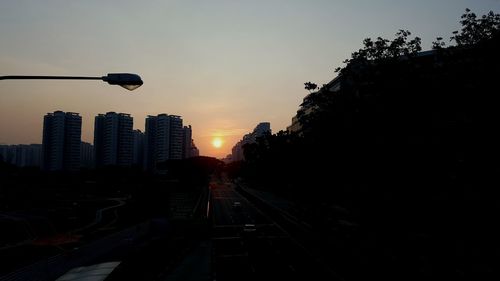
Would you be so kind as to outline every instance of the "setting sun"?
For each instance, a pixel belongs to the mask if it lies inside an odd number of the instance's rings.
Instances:
[[[221,148],[223,143],[223,140],[221,138],[217,137],[212,140],[212,145],[216,148]]]

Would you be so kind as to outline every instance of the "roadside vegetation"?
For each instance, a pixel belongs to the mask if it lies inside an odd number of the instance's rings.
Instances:
[[[419,279],[441,276],[459,278],[471,275],[479,279],[492,274],[499,274],[494,261],[498,258],[496,237],[500,234],[493,222],[498,211],[500,142],[496,129],[500,121],[498,110],[500,98],[497,93],[500,61],[500,15],[492,12],[480,17],[467,9],[460,21],[462,28],[451,36],[449,46],[442,37],[433,42],[433,50],[422,52],[421,40],[406,30],[399,30],[392,40],[382,38],[364,39],[362,48],[352,53],[343,66],[336,69],[337,77],[335,90],[330,83],[318,88],[315,83],[307,82],[304,89],[310,91],[297,114],[302,130],[295,132],[278,132],[245,147],[245,161],[228,165],[228,172],[234,178],[240,178],[255,188],[273,192],[298,204],[301,218],[307,221],[320,233],[324,233],[326,247],[337,257],[338,270],[348,277],[388,276],[392,278]]]

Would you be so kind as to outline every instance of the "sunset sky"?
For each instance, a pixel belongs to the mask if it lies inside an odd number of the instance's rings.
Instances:
[[[306,93],[303,83],[311,80],[319,85],[326,83],[335,77],[334,69],[355,50],[360,49],[363,38],[381,36],[391,39],[399,29],[408,29],[423,40],[423,48],[428,50],[437,35],[448,39],[454,30],[458,30],[460,16],[467,7],[481,15],[490,10],[500,13],[500,0],[293,0],[240,1],[236,0],[123,1],[49,1],[1,0],[0,5],[0,75],[65,75],[100,76],[114,72],[130,72],[140,74],[146,84],[132,92],[97,81],[0,81],[0,144],[41,143],[43,114],[57,110],[77,112],[83,116],[82,141],[93,142],[94,115],[111,111],[129,113],[134,117],[134,128],[144,130],[145,116],[163,113],[181,115],[185,125],[192,125],[194,139],[202,155],[222,157],[229,153],[233,145],[260,122],[269,121],[274,132],[286,129]]]

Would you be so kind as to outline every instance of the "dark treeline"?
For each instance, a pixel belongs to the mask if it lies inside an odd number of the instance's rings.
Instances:
[[[420,279],[434,276],[462,278],[479,278],[493,275],[498,278],[499,242],[495,223],[498,213],[500,141],[497,130],[500,123],[498,81],[500,70],[500,15],[491,13],[479,18],[468,9],[461,19],[462,28],[450,38],[456,44],[447,48],[440,37],[434,44],[434,51],[421,52],[420,38],[409,39],[410,32],[401,29],[392,41],[381,38],[365,39],[363,48],[353,54],[344,67],[337,69],[338,78],[307,96],[298,114],[302,129],[297,133],[281,132],[264,138],[245,147],[245,162],[232,164],[228,170],[233,177],[241,177],[254,187],[269,190],[295,201],[302,209],[303,217],[325,236],[325,243],[332,252],[339,271],[347,278],[368,277],[363,274],[409,279]],[[316,90],[316,84],[309,82],[305,84],[307,90]],[[340,220],[351,222],[348,231]]]
[[[22,168],[0,161],[0,177],[2,181],[0,188],[0,211],[8,212],[36,208],[52,208],[58,204],[53,202],[102,199],[119,197],[127,199],[128,204],[123,209],[130,209],[130,215],[121,216],[126,220],[135,222],[159,215],[167,215],[168,201],[170,192],[177,190],[199,194],[207,188],[210,175],[221,165],[220,161],[210,157],[196,157],[183,160],[175,160],[158,164],[158,173],[146,172],[139,168],[133,168],[112,166],[95,169],[83,169],[77,172],[44,172],[37,168]]]

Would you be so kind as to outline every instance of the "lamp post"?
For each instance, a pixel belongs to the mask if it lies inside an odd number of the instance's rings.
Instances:
[[[101,80],[107,82],[111,85],[118,85],[128,90],[132,91],[141,86],[143,82],[140,76],[136,74],[126,73],[110,73],[105,76],[99,77],[75,76],[32,76],[20,75],[0,76],[0,80],[28,80],[32,79],[51,80]]]

